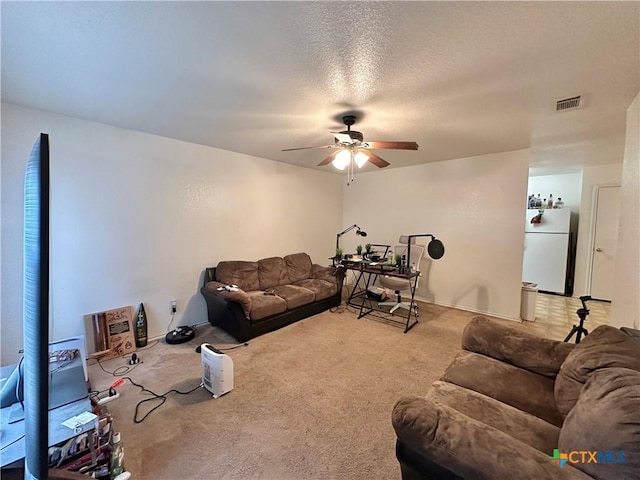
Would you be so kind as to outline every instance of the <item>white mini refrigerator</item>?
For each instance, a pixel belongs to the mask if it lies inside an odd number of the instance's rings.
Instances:
[[[537,284],[539,290],[561,294],[565,294],[565,290],[567,282],[567,269],[571,237],[570,228],[571,210],[564,209],[545,209],[541,219],[541,223],[532,224],[530,220],[538,214],[538,210],[534,209],[527,210],[526,218],[523,266],[523,281]]]

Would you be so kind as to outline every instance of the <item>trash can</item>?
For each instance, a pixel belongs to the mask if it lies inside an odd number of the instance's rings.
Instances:
[[[521,307],[521,319],[528,321],[534,321],[538,290],[538,285],[534,283],[526,282],[522,282]]]

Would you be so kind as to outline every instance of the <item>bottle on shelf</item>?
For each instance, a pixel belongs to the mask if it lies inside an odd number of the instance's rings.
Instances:
[[[559,209],[563,208],[564,204],[564,203],[561,198],[562,197],[558,197],[554,204],[553,208]]]
[[[554,203],[553,200],[553,196],[554,195],[550,194],[548,199],[547,201],[546,208],[553,208]]]
[[[542,204],[542,201],[540,197],[540,194],[538,194],[536,199],[535,200],[535,207],[533,208],[541,208]]]
[[[544,209],[547,208],[547,200],[545,197],[541,203],[541,204],[540,208]]]

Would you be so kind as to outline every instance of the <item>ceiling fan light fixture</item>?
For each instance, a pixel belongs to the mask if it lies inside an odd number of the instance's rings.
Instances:
[[[418,150],[417,142],[397,141],[382,141],[364,142],[363,134],[350,128],[354,124],[356,119],[355,115],[345,115],[342,120],[348,129],[340,132],[331,132],[334,136],[334,143],[329,145],[313,146],[283,149],[282,151],[288,151],[312,149],[335,149],[333,153],[323,159],[317,166],[323,166],[331,164],[337,169],[341,171],[347,170],[348,175],[353,181],[353,175],[356,165],[360,168],[369,163],[379,168],[384,168],[391,164],[370,150],[386,149],[401,150]]]
[[[336,168],[340,170],[344,170],[349,164],[351,159],[350,150],[344,149],[338,153],[332,162],[332,165]]]
[[[368,156],[363,152],[362,151],[358,151],[355,155],[354,160],[358,167],[358,168],[362,168],[367,162],[368,160]]]

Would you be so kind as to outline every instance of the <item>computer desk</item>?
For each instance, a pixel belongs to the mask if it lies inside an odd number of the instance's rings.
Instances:
[[[378,301],[368,297],[368,288],[375,285],[379,275],[387,275],[410,280],[411,304],[413,306],[417,282],[420,272],[418,271],[387,266],[384,262],[372,262],[362,261],[360,262],[343,262],[342,266],[356,274],[356,280],[352,290],[347,300],[347,305],[359,308],[358,320],[367,315],[383,320],[388,323],[403,325],[405,334],[419,322],[414,308],[408,310],[406,316],[388,312],[388,308],[378,307]],[[397,318],[402,317],[402,322]]]

